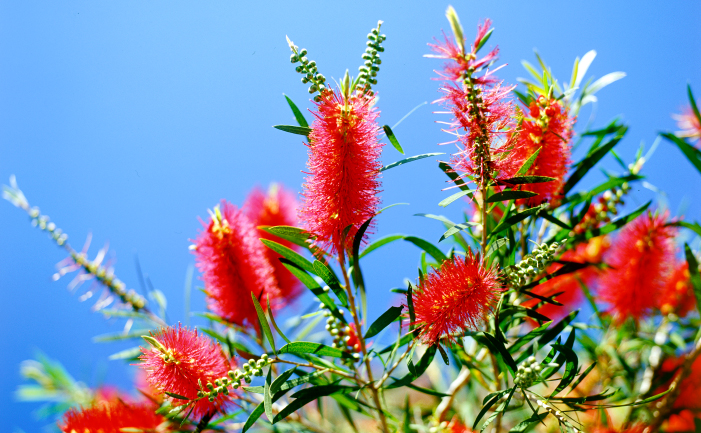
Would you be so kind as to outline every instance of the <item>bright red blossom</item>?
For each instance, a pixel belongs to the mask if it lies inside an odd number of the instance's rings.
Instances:
[[[517,138],[519,145],[515,147],[520,157],[518,167],[540,148],[540,152],[526,175],[531,176],[545,176],[555,178],[555,181],[523,185],[520,189],[540,194],[527,199],[517,200],[518,205],[524,204],[529,207],[538,205],[546,201],[550,202],[559,200],[568,166],[571,162],[571,150],[570,143],[573,133],[574,118],[569,117],[567,109],[562,106],[559,101],[540,96],[537,101],[532,101],[528,108],[530,118],[524,119],[521,126],[521,130]]]
[[[381,200],[378,196],[380,184],[379,173],[382,165],[379,159],[383,145],[378,141],[379,127],[377,121],[379,113],[373,106],[375,98],[358,92],[343,97],[339,92],[327,91],[320,97],[309,137],[308,175],[303,186],[303,204],[298,214],[307,231],[316,236],[316,241],[322,248],[337,253],[350,247],[359,227],[377,212]],[[343,244],[342,239],[344,228],[352,226]]]
[[[247,215],[255,226],[297,226],[297,201],[294,194],[279,184],[272,184],[267,193],[256,187],[249,195],[243,207]],[[274,274],[280,291],[281,303],[287,304],[301,293],[301,284],[279,260],[281,256],[267,247],[265,253],[274,270]],[[281,244],[293,250],[300,250],[300,247],[287,240],[281,239],[263,230],[258,229],[258,236],[263,239],[268,239]]]
[[[75,409],[68,409],[59,425],[60,430],[65,433],[121,433],[123,428],[140,429],[145,432],[166,432],[171,431],[164,417],[155,413],[157,407],[151,403],[127,403],[117,398],[108,400],[102,400],[87,408]]]
[[[680,317],[684,317],[695,308],[696,302],[693,287],[691,283],[690,276],[687,263],[679,261],[674,267],[674,270],[667,280],[660,297],[658,305],[662,314],[668,314],[673,313]]]
[[[659,301],[667,278],[675,261],[673,239],[676,233],[675,229],[666,225],[665,215],[652,215],[649,211],[625,226],[609,251],[605,261],[612,267],[601,276],[599,292],[601,299],[610,304],[611,310],[620,322],[630,317],[638,320],[649,314]]]
[[[444,261],[440,268],[428,274],[415,290],[412,297],[417,324],[421,327],[420,335],[424,343],[431,345],[444,338],[453,341],[453,333],[468,328],[476,329],[479,324],[484,321],[488,313],[496,303],[503,289],[497,279],[497,271],[493,268],[486,268],[478,255],[473,255],[470,250],[465,258],[457,256],[450,260]]]
[[[210,339],[198,334],[196,330],[192,330],[179,326],[175,328],[166,328],[151,336],[161,344],[163,348],[141,348],[143,354],[138,358],[143,361],[139,366],[146,371],[148,382],[162,392],[171,392],[194,400],[198,398],[197,393],[201,390],[199,383],[203,386],[216,380],[226,376],[231,366],[219,345],[214,343]],[[220,393],[212,403],[206,398],[201,398],[195,403],[193,414],[196,418],[222,411],[231,403],[231,396]],[[189,402],[171,397],[171,405],[180,406]]]
[[[275,279],[274,270],[266,255],[265,246],[260,242],[258,232],[253,224],[243,212],[230,203],[223,200],[220,206],[215,207],[208,225],[195,241],[194,252],[198,269],[203,273],[208,308],[230,322],[242,326],[258,326],[257,314],[251,299],[252,292],[263,304],[268,297],[273,306],[279,306],[281,295]]]

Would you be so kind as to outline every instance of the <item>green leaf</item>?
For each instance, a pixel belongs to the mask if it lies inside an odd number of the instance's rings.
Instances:
[[[515,377],[516,372],[518,368],[516,364],[511,355],[502,342],[488,332],[483,332],[482,334],[493,348],[492,353],[497,352],[496,355],[500,356],[503,360],[506,365],[510,370],[512,377]]]
[[[417,155],[400,160],[383,167],[378,172],[382,172],[398,166],[418,160],[439,155],[443,155],[445,153],[427,153],[423,154]]]
[[[692,110],[696,117],[700,125],[701,123],[701,112],[700,112],[691,89],[690,85],[688,83],[687,87],[688,95],[690,103]]]
[[[542,147],[536,150],[522,165],[519,169],[516,174],[516,177],[523,176],[525,176],[528,172],[528,171],[533,164],[537,158],[542,148]]]
[[[364,338],[367,339],[374,337],[391,323],[397,319],[401,314],[404,306],[396,307],[392,306],[372,323],[366,332]]]
[[[242,433],[244,433],[250,429],[260,417],[264,412],[264,402],[261,402],[250,414],[244,425],[242,429]]]
[[[509,433],[522,433],[528,431],[537,424],[542,422],[549,414],[547,411],[539,414],[535,412],[532,416],[518,424],[509,431]]]
[[[617,128],[616,135],[606,143],[602,145],[588,155],[576,165],[577,167],[575,171],[568,179],[563,188],[563,193],[567,194],[586,174],[593,167],[611,150],[617,145],[626,133],[628,129],[626,125],[622,125]]]
[[[560,382],[549,398],[553,397],[563,390],[575,379],[578,369],[578,361],[577,354],[573,351],[571,347],[555,344],[551,345],[565,357],[566,363],[565,371]]]
[[[439,264],[448,259],[446,255],[439,249],[435,246],[429,242],[423,239],[417,237],[411,236],[405,236],[404,240],[412,243],[433,257]]]
[[[570,388],[571,390],[570,392],[575,390],[577,387],[595,367],[597,364],[596,360],[571,384]]]
[[[270,422],[273,422],[272,402],[271,387],[271,383],[272,379],[271,377],[272,373],[272,369],[273,368],[269,367],[264,386],[264,407],[266,415]]]
[[[544,183],[553,181],[557,180],[555,178],[544,176],[538,176],[532,175],[534,176],[519,176],[503,180],[499,180],[499,184],[507,184],[514,185],[525,184]]]
[[[678,147],[693,166],[701,173],[701,152],[689,144],[684,140],[672,134],[668,133],[663,133],[662,136],[672,142]]]
[[[280,411],[274,418],[273,423],[276,423],[286,418],[286,417],[307,404],[322,397],[342,392],[346,394],[358,389],[357,387],[352,387],[340,385],[323,385],[309,388],[299,392],[300,395],[287,406]]]
[[[107,358],[110,360],[124,359],[129,360],[137,360],[138,356],[142,354],[140,346],[132,348],[126,349],[111,355]]]
[[[315,274],[319,276],[331,289],[344,307],[348,307],[348,303],[347,296],[345,292],[333,271],[325,264],[317,259],[313,264],[313,267],[315,271]]]
[[[444,162],[440,162],[439,167],[451,180],[457,186],[464,191],[469,189],[467,185],[463,179],[454,171],[450,165]]]
[[[439,240],[439,243],[448,238],[471,226],[476,226],[480,223],[468,222],[464,223],[454,224],[443,234]]]
[[[611,178],[605,182],[590,190],[576,193],[566,197],[561,202],[561,204],[565,204],[569,203],[578,204],[590,199],[598,195],[603,192],[622,185],[624,183],[644,179],[644,176],[634,175],[627,175],[627,176]]]
[[[294,115],[294,116],[300,127],[308,128],[310,126],[301,112],[291,99],[287,96],[283,94]]]
[[[392,130],[389,125],[384,125],[383,128],[387,137],[392,145],[394,146],[394,148],[402,154],[404,154],[404,152],[401,146]]]
[[[445,207],[462,197],[466,195],[472,196],[472,194],[476,191],[472,190],[465,190],[458,192],[439,202],[439,206],[444,207]]]
[[[488,41],[492,34],[494,30],[494,28],[491,28],[483,37],[475,48],[475,52],[479,51],[486,43]]]
[[[299,254],[289,248],[282,245],[276,242],[270,240],[264,239],[260,239],[262,243],[272,250],[279,254],[301,268],[313,274],[316,274],[315,268],[311,262]]]
[[[492,236],[501,232],[505,230],[509,227],[525,219],[541,210],[541,206],[536,206],[510,216],[507,218],[499,222],[499,224],[494,228],[490,234]]]
[[[674,222],[666,224],[669,226],[674,226],[683,227],[691,230],[698,235],[701,236],[701,226],[698,222],[690,223],[682,221],[676,221]]]
[[[178,394],[166,391],[164,391],[167,395],[173,398],[181,400],[191,400],[188,398]]]
[[[277,352],[275,346],[274,337],[271,330],[268,322],[265,316],[265,314],[255,294],[251,291],[251,297],[254,304],[261,327],[262,330],[270,344],[273,351],[277,356]]]
[[[482,408],[478,414],[472,426],[472,430],[476,430],[477,426],[479,422],[494,404],[498,401],[505,395],[514,390],[510,389],[508,390],[504,390],[494,393],[490,394],[486,397]]]
[[[367,301],[364,280],[361,270],[359,260],[359,250],[364,234],[374,218],[373,216],[363,223],[356,233],[353,242],[352,256],[353,260],[353,269],[352,271],[355,283],[360,295],[362,314],[363,319],[367,317]],[[357,330],[357,332],[362,332],[361,330]]]
[[[701,311],[701,276],[699,273],[699,266],[697,261],[695,257],[688,244],[685,243],[685,253],[686,259],[688,266],[688,270],[690,275],[690,279],[694,289],[694,293],[696,301],[697,310]]]
[[[280,329],[276,323],[274,317],[271,307],[269,297],[266,299],[267,305],[267,312],[271,322],[273,326],[278,333],[283,339],[286,343],[290,343],[291,342]]]
[[[488,257],[495,253],[497,251],[503,246],[509,243],[507,238],[500,238],[491,242],[488,247],[486,252],[486,256]]]
[[[263,230],[278,237],[289,241],[295,244],[309,249],[311,244],[307,241],[311,240],[311,236],[301,228],[288,226],[259,226],[258,228]]]
[[[302,354],[311,354],[319,356],[324,356],[344,358],[352,358],[352,355],[339,349],[333,348],[319,343],[307,342],[293,342],[282,347],[278,352],[281,354],[285,353]]]
[[[534,192],[528,191],[520,191],[506,190],[492,195],[487,199],[486,203],[491,203],[510,200],[527,198],[536,196],[540,194]]]
[[[406,235],[396,234],[394,235],[389,235],[379,239],[369,244],[363,251],[358,258],[362,258],[371,252],[381,247],[397,240],[403,239]]]
[[[413,302],[413,288],[411,284],[412,283],[409,283],[408,288],[407,301],[409,313],[410,322],[409,325],[411,332],[414,329],[416,320],[415,312]]]
[[[144,335],[148,335],[150,331],[149,329],[138,329],[127,333],[121,332],[118,333],[104,334],[93,337],[93,342],[106,342],[140,338]]]
[[[279,130],[290,133],[299,135],[308,136],[311,132],[311,128],[307,127],[296,126],[288,125],[274,125],[273,127]]]

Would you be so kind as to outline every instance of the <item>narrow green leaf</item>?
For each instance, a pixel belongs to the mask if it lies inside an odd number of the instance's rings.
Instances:
[[[413,302],[413,288],[410,282],[408,288],[407,301],[410,321],[409,326],[411,331],[413,331],[415,326],[416,320],[415,312]]]
[[[272,373],[272,369],[273,368],[269,367],[264,386],[264,407],[266,415],[269,421],[273,422],[272,402],[271,385],[272,379],[271,377]]]
[[[435,246],[429,242],[423,239],[416,237],[412,236],[404,237],[404,240],[412,243],[424,251],[432,256],[439,264],[448,259],[446,255],[439,249]]]
[[[302,246],[308,249],[310,248],[310,242],[311,236],[301,228],[288,226],[259,226],[258,228],[276,236],[289,241],[297,245]]]
[[[383,128],[387,137],[392,145],[394,146],[394,148],[402,154],[404,154],[404,152],[401,146],[392,130],[389,125],[384,125]]]
[[[286,418],[286,417],[307,404],[318,399],[318,398],[338,393],[340,392],[349,393],[357,389],[357,387],[351,387],[340,385],[324,385],[302,390],[305,392],[296,399],[292,401],[289,405],[282,409],[274,418],[273,423],[276,423]]]
[[[124,359],[129,360],[137,360],[142,353],[140,347],[136,347],[132,348],[126,349],[111,355],[107,358],[110,360]]]
[[[699,273],[699,266],[697,261],[695,257],[688,244],[685,243],[685,254],[691,281],[694,289],[694,293],[696,300],[696,304],[697,310],[701,311],[701,276]]]
[[[690,85],[688,83],[687,87],[688,95],[690,103],[692,110],[696,117],[700,125],[701,123],[701,112],[700,112],[691,89]]]
[[[406,164],[414,161],[439,155],[443,155],[445,153],[429,153],[417,155],[400,160],[383,167],[378,171],[382,172],[398,166]]]
[[[255,294],[251,291],[251,297],[254,304],[261,327],[262,330],[270,344],[272,349],[275,354],[277,354],[273,335],[268,322],[265,316],[265,314]]]
[[[315,268],[311,262],[299,254],[289,248],[282,245],[276,242],[266,239],[260,239],[262,243],[272,250],[279,254],[301,268],[313,274],[316,274]]]
[[[319,356],[324,356],[344,358],[353,358],[350,354],[339,349],[333,348],[319,343],[305,342],[294,342],[284,345],[279,351],[280,354],[284,353],[305,354],[311,354]]]
[[[444,162],[440,162],[439,167],[451,180],[454,184],[464,191],[469,189],[467,185],[463,179],[454,171],[450,165]]]
[[[520,176],[509,178],[510,179],[499,180],[499,184],[507,184],[514,185],[525,184],[544,183],[553,181],[557,180],[555,178],[544,176],[538,176],[532,175],[534,176]]]
[[[571,384],[570,388],[570,392],[575,390],[577,387],[587,376],[595,367],[597,364],[596,360]]]
[[[510,390],[504,390],[491,394],[486,397],[482,408],[478,414],[472,426],[472,430],[476,430],[479,422],[494,404],[501,399],[505,395],[512,391]]]
[[[164,393],[173,398],[181,400],[191,400],[188,398],[178,394],[166,391]]]
[[[279,130],[290,133],[295,134],[306,136],[308,137],[311,131],[311,128],[307,127],[296,126],[290,125],[274,125],[273,127]]]
[[[447,367],[450,363],[449,362],[449,358],[445,350],[440,344],[436,344],[436,345],[444,363]]]
[[[294,115],[294,116],[300,127],[308,128],[310,126],[309,125],[305,118],[299,109],[294,103],[288,96],[283,94]]]
[[[260,417],[264,412],[264,402],[261,402],[250,414],[245,423],[242,429],[242,433],[244,433],[250,429]]]
[[[534,197],[540,194],[530,191],[520,191],[506,190],[492,195],[487,199],[487,203],[491,203],[503,201]]]
[[[372,323],[366,332],[364,338],[367,339],[374,337],[391,323],[397,319],[401,314],[404,306],[396,307],[392,306]]]
[[[535,214],[541,210],[541,206],[536,206],[510,216],[502,221],[494,228],[490,234],[492,236],[501,232],[505,230],[509,227]]]
[[[475,48],[475,52],[479,51],[486,43],[488,41],[492,34],[494,30],[494,28],[491,28],[483,37]]]
[[[509,243],[507,238],[500,238],[491,242],[488,247],[486,253],[487,258],[496,252],[503,246]]]
[[[559,392],[563,390],[575,379],[578,369],[578,360],[577,355],[571,347],[555,344],[551,346],[559,351],[565,357],[566,363],[565,371],[560,382],[551,395],[550,398],[556,396]],[[574,333],[574,328],[572,332]]]
[[[315,274],[319,276],[331,289],[344,307],[348,308],[348,303],[347,296],[345,292],[333,271],[325,264],[317,259],[313,264],[313,267],[315,271]]]
[[[267,312],[273,326],[278,333],[283,339],[286,343],[290,343],[291,342],[280,329],[276,323],[274,317],[271,307],[269,297],[266,299],[267,305]]]
[[[363,275],[362,274],[359,261],[359,250],[364,234],[371,223],[374,217],[371,217],[361,225],[354,237],[352,254],[353,260],[353,274],[354,280],[360,294],[362,314],[363,319],[367,317],[367,301],[366,292]],[[357,330],[358,332],[362,332],[362,330]]]
[[[695,168],[701,173],[701,152],[697,149],[690,145],[684,140],[672,134],[668,133],[663,133],[662,136],[672,142],[681,150],[684,155]]]
[[[674,226],[683,227],[691,230],[698,235],[701,236],[701,226],[698,222],[690,223],[682,221],[677,221],[675,222],[669,223],[666,225],[670,226]]]
[[[439,201],[439,206],[444,207],[445,207],[462,197],[469,195],[471,196],[475,191],[473,190],[468,190],[464,191],[461,191],[454,194],[453,194],[440,202]]]
[[[585,175],[593,167],[611,150],[617,145],[629,129],[624,125],[618,127],[615,137],[610,140],[585,157],[585,158],[576,164],[577,167],[574,173],[572,173],[563,187],[563,193],[567,194]]]
[[[517,177],[527,175],[528,171],[533,164],[537,158],[542,148],[542,147],[536,150],[522,165],[519,169],[516,174]]]
[[[371,252],[381,247],[397,240],[403,239],[406,235],[396,234],[394,235],[389,235],[379,239],[369,244],[363,251],[358,258],[362,258]]]
[[[439,240],[439,243],[448,238],[471,226],[476,226],[480,223],[468,222],[464,223],[454,224],[443,234]]]
[[[508,433],[521,433],[529,431],[535,425],[542,422],[549,414],[547,411],[539,414],[535,413],[527,419],[521,422],[511,429]]]
[[[515,377],[516,372],[518,368],[516,364],[511,355],[502,342],[488,332],[483,332],[482,335],[484,336],[497,352],[496,354],[501,357],[506,365],[510,370],[512,377]]]
[[[150,330],[148,329],[138,329],[127,333],[121,332],[118,333],[104,334],[93,337],[93,342],[106,342],[124,340],[131,339],[140,338],[144,335],[148,335]]]

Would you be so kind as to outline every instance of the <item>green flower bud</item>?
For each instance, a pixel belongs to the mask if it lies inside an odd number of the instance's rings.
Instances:
[[[291,63],[296,63],[299,61],[299,57],[296,54],[292,53],[290,59]]]

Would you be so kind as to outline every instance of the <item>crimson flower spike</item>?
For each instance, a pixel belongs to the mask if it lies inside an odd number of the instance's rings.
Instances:
[[[429,45],[436,54],[426,56],[448,60],[439,73],[439,79],[446,83],[440,90],[444,96],[437,101],[447,108],[453,117],[445,131],[455,136],[455,140],[444,144],[455,143],[459,151],[451,156],[451,164],[456,171],[471,177],[480,185],[484,185],[492,179],[501,179],[511,177],[518,168],[518,162],[513,148],[519,144],[515,139],[518,122],[514,103],[509,99],[509,95],[515,86],[503,86],[493,74],[499,68],[488,70],[497,58],[499,48],[494,48],[482,57],[478,57],[478,53],[485,45],[492,33],[491,20],[485,20],[479,27],[474,41],[471,46],[466,46],[462,28],[454,8],[448,7],[447,16],[453,31],[454,39],[445,36],[444,41]]]

